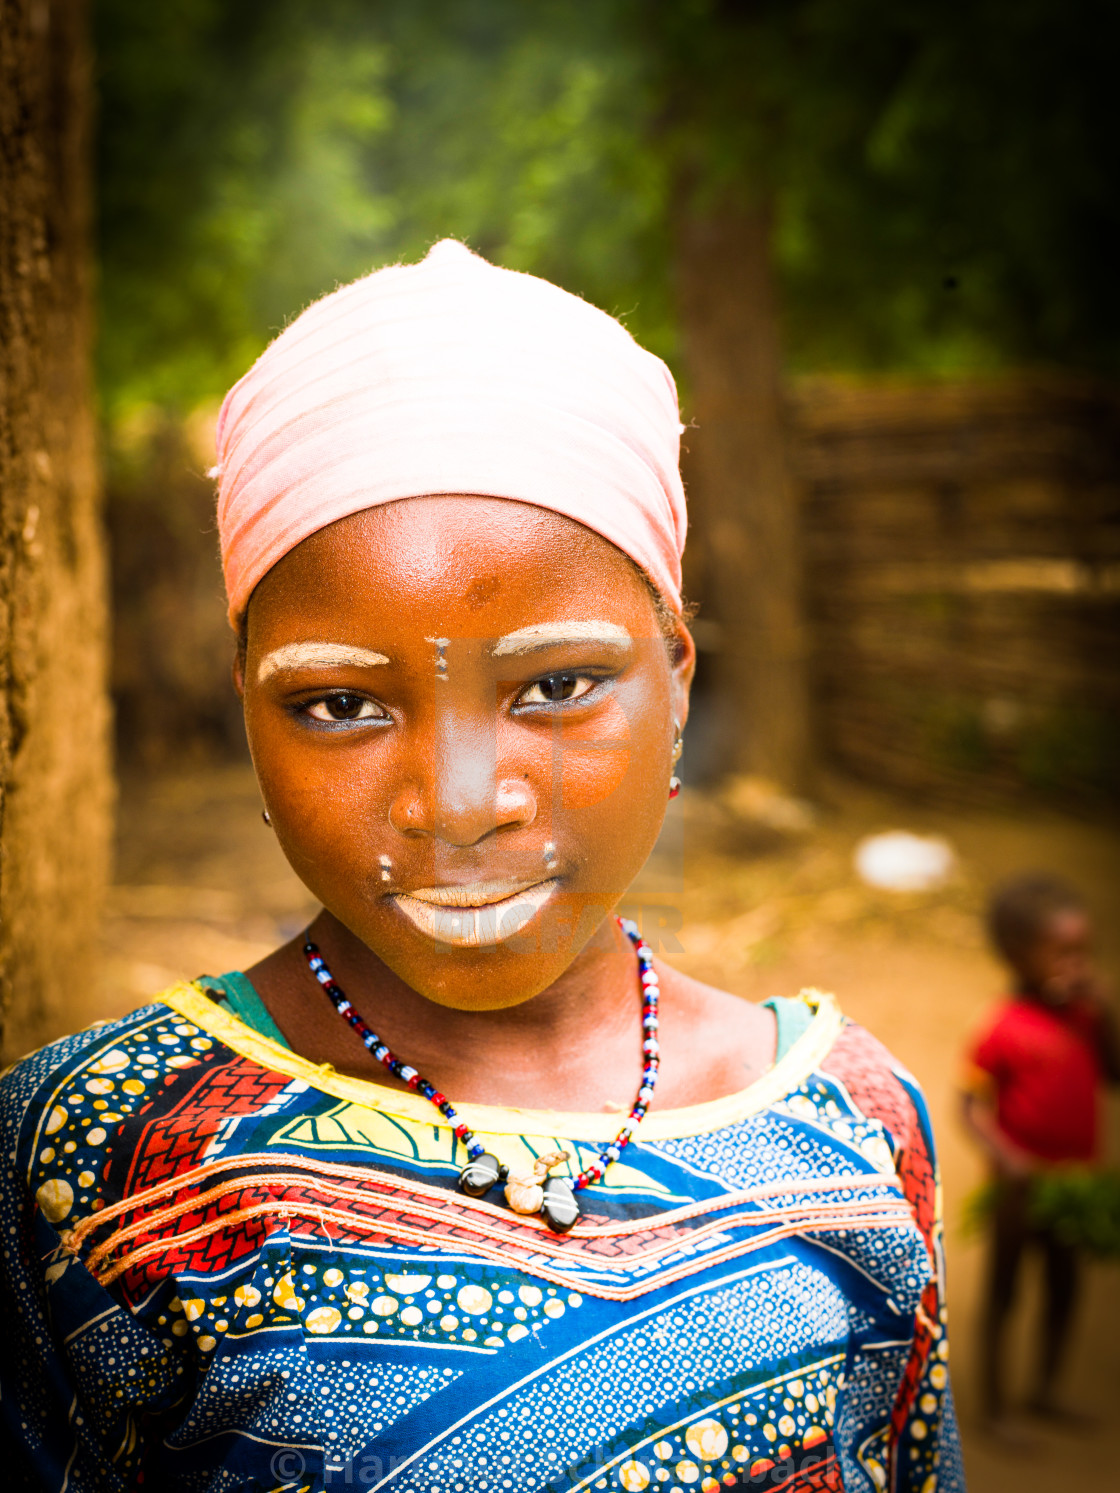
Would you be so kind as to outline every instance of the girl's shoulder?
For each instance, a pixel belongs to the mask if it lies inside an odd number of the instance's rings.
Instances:
[[[834,996],[813,988],[757,1003],[680,976],[662,984],[680,994],[679,1027],[696,1070],[703,1073],[713,1099],[708,1104],[689,1104],[659,1122],[690,1121],[704,1128],[745,1123],[755,1128],[767,1111],[780,1128],[786,1116],[831,1131],[847,1141],[847,1127],[852,1121],[862,1136],[864,1123],[885,1140],[896,1163],[906,1156],[924,1156],[923,1170],[932,1170],[934,1151],[932,1130],[924,1094],[915,1076],[869,1031],[845,1016]],[[670,1030],[661,1048],[671,1064],[674,1044]],[[882,1142],[868,1143],[870,1153]],[[732,1081],[741,1070],[743,1082]]]
[[[66,1082],[73,1071],[82,1069],[94,1054],[111,1047],[118,1036],[133,1030],[136,1022],[166,1009],[157,1001],[121,1018],[97,1021],[79,1031],[56,1039],[15,1060],[0,1075],[0,1118],[6,1129],[21,1119],[29,1107],[47,1100],[57,1085]]]
[[[0,1076],[0,1123],[8,1155],[29,1166],[68,1163],[75,1158],[93,1158],[105,1152],[116,1127],[149,1099],[154,1086],[164,1082],[180,1068],[197,1063],[199,1039],[212,1045],[196,1025],[190,1024],[162,997],[158,998],[118,1019],[96,1022],[77,1032],[54,1040],[14,1062]],[[164,993],[168,998],[174,995],[183,986]]]
[[[683,1053],[692,1072],[699,1075],[710,1094],[741,1097],[747,1112],[757,1113],[760,1107],[802,1097],[813,1087],[813,1075],[828,1075],[869,1118],[882,1121],[900,1140],[930,1129],[923,1095],[916,1079],[869,1031],[845,1017],[833,995],[813,988],[757,1003],[668,970],[662,977],[663,992],[673,998],[663,1003],[662,1068],[667,1069]]]

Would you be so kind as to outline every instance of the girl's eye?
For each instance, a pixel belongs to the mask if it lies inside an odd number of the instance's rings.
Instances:
[[[339,693],[317,701],[306,707],[307,714],[318,721],[337,722],[384,718],[384,713],[370,699],[354,694]]]
[[[597,681],[594,677],[572,673],[559,673],[549,675],[534,682],[521,695],[517,703],[524,705],[536,705],[557,703],[578,698],[589,692]]]

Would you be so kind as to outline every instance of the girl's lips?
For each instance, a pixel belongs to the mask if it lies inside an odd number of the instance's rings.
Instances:
[[[560,882],[554,878],[530,885],[507,883],[478,883],[469,886],[422,889],[412,893],[397,892],[391,899],[418,930],[439,942],[462,948],[476,948],[494,945],[511,938],[525,928],[552,896]]]

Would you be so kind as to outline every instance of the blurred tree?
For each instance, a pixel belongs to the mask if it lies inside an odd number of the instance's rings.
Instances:
[[[783,422],[784,341],[800,368],[920,370],[933,373],[989,370],[1009,362],[1055,362],[1116,372],[1120,367],[1120,300],[1112,267],[1120,247],[1120,133],[1110,59],[1120,38],[1120,10],[1102,0],[973,0],[960,7],[924,0],[644,0],[629,11],[634,45],[647,49],[655,110],[649,138],[672,177],[664,235],[674,246],[680,333],[695,425],[687,467],[696,531],[690,577],[725,632],[715,671],[719,695],[729,708],[723,764],[793,785],[806,781],[810,738],[797,514]]]
[[[655,57],[654,72],[660,103],[656,132],[672,178],[667,233],[673,248],[682,348],[692,397],[685,466],[697,543],[690,557],[690,571],[720,628],[723,646],[715,654],[714,683],[723,707],[717,760],[723,768],[768,779],[786,790],[805,790],[810,773],[811,741],[798,503],[789,464],[783,393],[785,375],[773,241],[782,172],[776,168],[788,134],[796,80],[790,56],[799,7],[776,0],[656,0],[641,14]]]
[[[1120,372],[1120,297],[1112,272],[1120,231],[1120,139],[1110,65],[1120,39],[1120,11],[1107,0],[982,0],[951,8],[931,0],[605,0],[592,7],[565,0],[243,0],[233,7],[218,0],[97,0],[102,387],[108,399],[190,404],[217,390],[296,308],[335,283],[455,232],[501,260],[549,274],[621,314],[663,355],[679,352],[671,278],[681,170],[686,166],[710,203],[721,189],[773,201],[772,246],[791,367],[960,373],[1026,361]]]
[[[86,8],[80,2],[50,8],[43,0],[4,0],[0,7],[0,431],[0,522],[4,547],[0,579],[0,1008],[5,1052],[15,1058],[64,1026],[76,982],[96,981],[100,905],[107,869],[110,808],[105,661],[104,559],[90,382],[89,126],[91,97]]]

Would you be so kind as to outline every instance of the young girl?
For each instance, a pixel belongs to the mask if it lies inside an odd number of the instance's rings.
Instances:
[[[38,1489],[313,1489],[348,1484],[402,1493],[733,1488],[954,1490],[962,1480],[946,1363],[936,1172],[927,1115],[914,1081],[818,993],[755,1007],[654,962],[636,926],[611,915],[655,843],[675,781],[694,658],[679,599],[685,516],[675,389],[668,371],[604,313],[537,279],[501,270],[446,241],[418,265],[383,270],[314,304],[281,335],[227,398],[218,427],[219,523],[247,730],[270,826],[323,910],[308,931],[252,969],[178,986],[127,1018],[50,1045],[5,1077],[4,1289],[10,1322],[1,1401],[11,1475]]]

